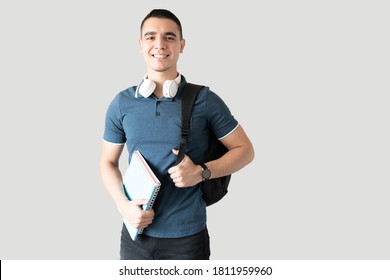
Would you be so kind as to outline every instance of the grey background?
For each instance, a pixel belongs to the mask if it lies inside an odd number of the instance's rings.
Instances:
[[[146,70],[137,42],[140,22],[152,8],[169,8],[181,19],[188,44],[179,62],[179,69],[191,82],[207,84],[223,98],[252,140],[257,153],[253,163],[233,176],[229,194],[222,202],[208,209],[213,259],[386,259],[390,258],[389,193],[390,180],[389,85],[389,8],[384,1],[177,1],[84,1],[0,1],[0,94],[1,133],[0,158],[1,169],[0,186],[0,259],[118,259],[121,219],[99,180],[97,164],[106,108],[117,92],[139,82]]]

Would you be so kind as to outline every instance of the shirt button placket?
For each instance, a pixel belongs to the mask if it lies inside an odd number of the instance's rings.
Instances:
[[[160,103],[157,99],[156,103],[155,114],[156,117],[159,117],[160,115],[160,111],[159,113],[158,108]]]

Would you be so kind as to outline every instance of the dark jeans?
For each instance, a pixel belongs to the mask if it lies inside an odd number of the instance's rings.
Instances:
[[[209,235],[206,227],[200,232],[191,236],[180,238],[158,238],[147,236],[142,234],[137,237],[136,241],[132,240],[125,226],[123,226],[121,238],[120,257],[121,260],[208,260],[210,256],[210,250]]]

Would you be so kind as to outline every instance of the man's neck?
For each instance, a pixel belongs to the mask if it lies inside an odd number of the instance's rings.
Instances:
[[[177,78],[178,73],[175,69],[175,71],[165,72],[148,72],[148,79],[149,79],[156,83],[156,87],[154,93],[158,99],[163,97],[163,85],[165,81],[169,80],[173,80]]]

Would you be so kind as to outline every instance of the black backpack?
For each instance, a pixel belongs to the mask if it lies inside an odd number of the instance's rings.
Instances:
[[[190,119],[192,111],[192,108],[198,93],[204,86],[188,83],[186,83],[183,88],[181,98],[181,112],[182,118],[181,139],[178,157],[175,164],[179,164],[183,160],[190,128]],[[217,202],[225,196],[228,191],[228,186],[232,175],[227,175],[227,176],[216,178],[201,182],[201,187],[203,195],[203,198],[207,206],[209,206]],[[214,134],[210,131],[208,150],[206,157],[206,162],[219,158],[227,152],[227,148],[216,138]]]

